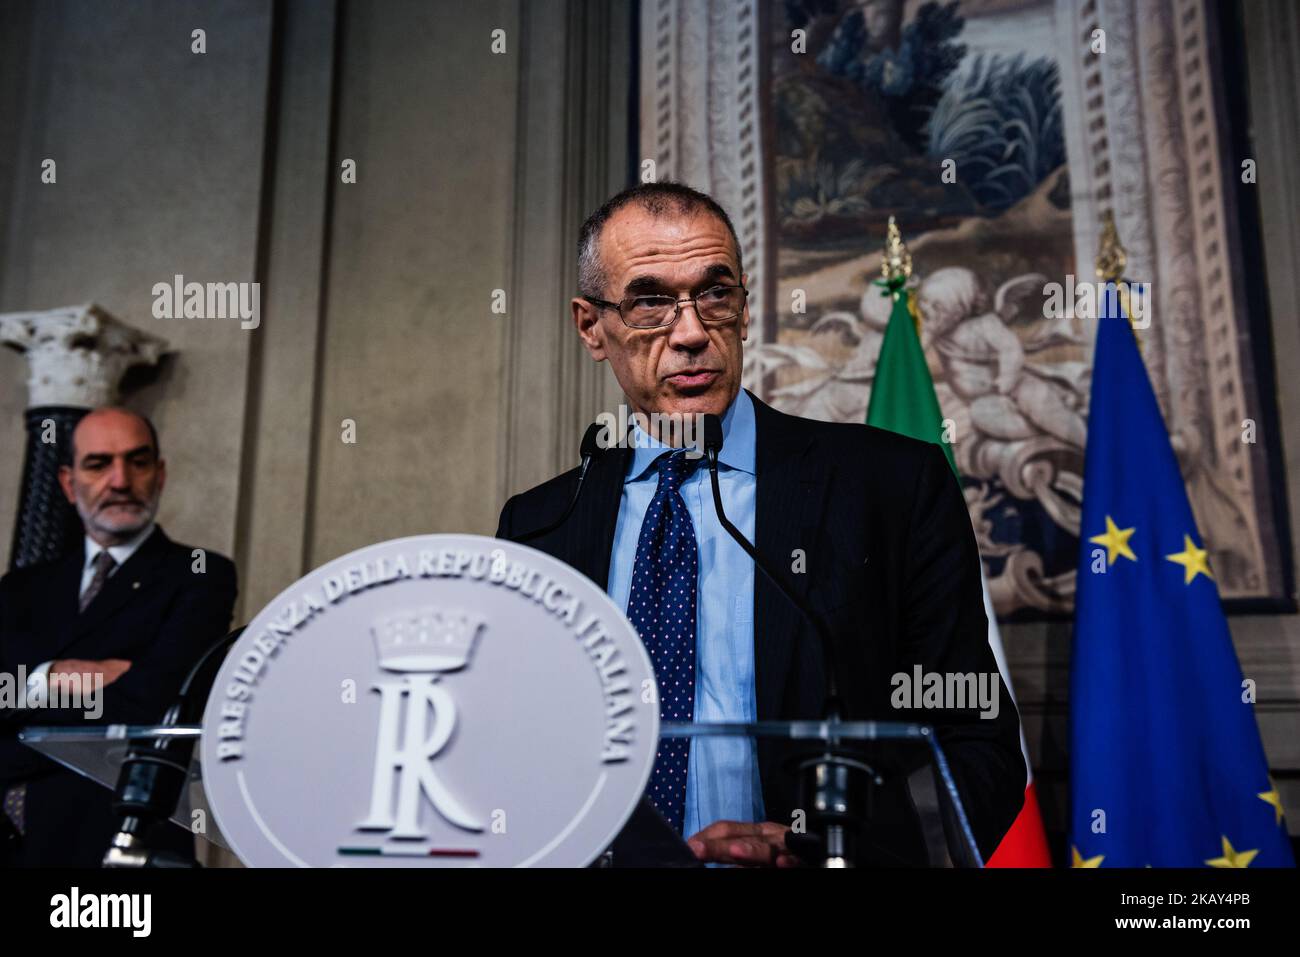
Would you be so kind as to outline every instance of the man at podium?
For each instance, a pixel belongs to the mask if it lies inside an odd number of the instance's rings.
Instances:
[[[726,516],[766,559],[788,569],[806,601],[830,627],[845,718],[920,722],[936,726],[980,852],[988,857],[1020,809],[1026,784],[1016,713],[988,644],[977,547],[961,491],[940,447],[862,425],[834,424],[783,415],[741,387],[742,357],[750,319],[740,246],[729,217],[711,197],[678,183],[651,183],[620,192],[587,219],[579,237],[579,295],[570,302],[576,332],[593,360],[608,361],[627,398],[628,429],[594,455],[573,511],[559,526],[541,535],[530,535],[564,512],[578,485],[577,468],[508,500],[502,512],[497,537],[521,539],[586,573],[626,610],[654,661],[663,720],[743,721],[821,717],[826,666],[812,629],[724,529],[714,506],[708,470],[684,447],[704,414],[722,418],[719,485]],[[778,747],[738,738],[661,740],[646,795],[702,861],[788,867],[796,862],[784,839],[799,815],[794,779],[782,767]],[[928,860],[920,820],[902,775],[879,787],[864,850],[867,863],[925,865]],[[977,714],[946,701],[919,709],[912,697],[894,695],[900,676],[976,676],[991,685],[1001,705]]]

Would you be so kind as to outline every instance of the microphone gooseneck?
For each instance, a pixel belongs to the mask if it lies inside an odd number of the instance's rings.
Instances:
[[[824,718],[835,719],[840,717],[840,705],[835,654],[829,630],[822,618],[798,593],[782,572],[769,562],[726,516],[720,491],[718,475],[718,458],[724,442],[721,420],[717,415],[704,415],[703,430],[703,443],[709,471],[715,510],[721,524],[728,533],[812,627],[821,645],[826,665]]]
[[[582,440],[580,449],[581,461],[578,477],[573,493],[567,506],[561,515],[554,521],[547,525],[529,532],[514,539],[517,543],[523,543],[545,535],[560,527],[571,515],[580,497],[584,482],[594,457],[599,448],[599,438],[602,428],[599,423],[592,423],[587,429]]]
[[[787,847],[808,864],[825,868],[855,867],[868,828],[874,788],[879,779],[875,771],[838,732],[842,717],[834,649],[828,626],[795,589],[784,574],[766,560],[725,515],[718,479],[718,460],[724,437],[720,419],[714,415],[704,416],[704,444],[716,512],[721,525],[811,626],[821,643],[825,665],[823,736],[785,763],[798,779],[800,805],[809,813],[807,832],[793,839],[787,834]]]

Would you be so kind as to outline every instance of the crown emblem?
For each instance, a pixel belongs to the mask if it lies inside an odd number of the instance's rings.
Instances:
[[[425,607],[377,619],[372,626],[380,667],[386,670],[404,672],[445,672],[466,667],[479,632],[486,623],[482,617],[458,610]]]

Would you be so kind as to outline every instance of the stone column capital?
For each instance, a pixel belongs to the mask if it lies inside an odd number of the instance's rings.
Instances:
[[[90,408],[118,402],[120,381],[130,368],[141,365],[155,365],[167,349],[166,340],[125,324],[93,302],[42,311],[0,314],[0,343],[26,355],[30,373],[28,407],[67,406]]]

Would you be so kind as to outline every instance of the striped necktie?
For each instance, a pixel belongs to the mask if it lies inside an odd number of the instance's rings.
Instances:
[[[102,589],[109,575],[117,563],[107,550],[102,550],[94,557],[93,562],[94,573],[90,582],[80,597],[79,602],[79,611],[83,612]]]

